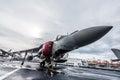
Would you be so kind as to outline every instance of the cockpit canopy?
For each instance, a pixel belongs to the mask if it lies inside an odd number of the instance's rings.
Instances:
[[[56,41],[57,41],[63,38],[69,34],[65,35],[59,35],[56,37]],[[69,35],[72,35],[80,30],[77,30],[73,32]]]
[[[65,37],[66,36],[68,35],[59,35],[56,37],[56,41],[57,41]]]
[[[71,35],[79,31],[80,30],[77,30],[73,32],[69,35]]]

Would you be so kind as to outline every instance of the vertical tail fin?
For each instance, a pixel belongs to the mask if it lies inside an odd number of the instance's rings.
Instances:
[[[113,49],[111,49],[117,58],[120,59],[120,50],[112,48]]]

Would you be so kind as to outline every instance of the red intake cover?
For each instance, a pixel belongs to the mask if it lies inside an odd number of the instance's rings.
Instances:
[[[49,41],[45,43],[42,48],[42,51],[43,55],[47,58],[45,59],[49,59],[52,55],[52,53],[53,41]]]

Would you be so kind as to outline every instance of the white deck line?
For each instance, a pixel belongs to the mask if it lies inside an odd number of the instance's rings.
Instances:
[[[17,68],[19,69],[16,69],[2,76],[0,76],[0,80],[2,80],[6,78],[17,71],[21,69],[22,68]]]

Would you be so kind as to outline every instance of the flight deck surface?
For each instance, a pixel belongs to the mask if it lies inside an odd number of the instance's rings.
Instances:
[[[27,67],[20,68],[18,63],[15,64],[17,65],[13,64],[12,65],[7,63],[8,64],[1,63],[0,66],[0,80],[120,80],[120,72],[115,71],[101,70],[96,69],[82,68],[76,67],[62,66],[64,65],[60,66],[63,68],[61,69],[64,73],[65,74],[57,73],[59,74],[55,74],[52,76],[48,75],[46,72],[35,70],[34,66],[38,64],[34,64],[32,63],[30,64],[29,62],[29,67],[27,64]]]

